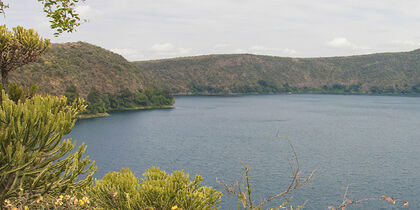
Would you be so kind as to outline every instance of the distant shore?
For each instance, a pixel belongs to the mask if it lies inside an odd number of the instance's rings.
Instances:
[[[420,94],[414,93],[380,93],[356,92],[321,92],[314,91],[310,92],[290,92],[268,93],[253,93],[255,92],[247,93],[195,93],[177,93],[173,95],[177,97],[188,96],[228,96],[226,97],[233,96],[237,96],[258,95],[304,95],[308,94],[323,95],[356,95],[377,96],[401,96],[416,97],[420,97]]]
[[[171,109],[176,107],[173,105],[162,105],[160,106],[143,106],[130,108],[126,108],[113,110],[107,110],[109,111],[104,113],[88,114],[80,114],[78,117],[78,119],[87,119],[94,118],[105,117],[111,115],[107,112],[120,111],[124,111],[137,110],[141,110],[160,109]]]

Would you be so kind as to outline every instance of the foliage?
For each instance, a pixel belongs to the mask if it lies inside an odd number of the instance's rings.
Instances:
[[[148,88],[143,91],[141,89],[135,92],[134,93],[127,89],[124,89],[119,92],[114,94],[110,93],[100,93],[96,88],[92,88],[87,97],[87,101],[88,105],[87,109],[85,113],[90,114],[103,113],[107,111],[117,110],[134,109],[141,107],[158,107],[172,105],[174,102],[174,98],[172,94],[167,90],[162,90],[155,88]]]
[[[129,62],[121,56],[96,46],[86,43],[78,42],[76,43],[54,44],[50,50],[36,62],[24,66],[11,74],[11,81],[27,86],[31,84],[38,84],[41,90],[54,95],[62,95],[69,86],[73,84],[78,87],[79,95],[85,98],[93,86],[102,93],[118,93],[122,90],[128,89],[132,92],[149,87],[157,87],[170,90],[174,94],[259,94],[282,93],[326,93],[349,94],[420,94],[420,50],[409,52],[376,54],[370,55],[327,58],[287,58],[253,55],[215,55],[136,62]]]
[[[63,32],[73,32],[77,26],[79,26],[83,21],[76,12],[75,9],[77,5],[80,1],[85,1],[83,0],[38,0],[44,7],[43,9],[47,16],[50,20],[51,28],[56,31],[53,35],[57,36]]]
[[[72,104],[71,103],[79,98],[79,96],[77,88],[75,85],[72,85],[68,87],[65,92],[64,95],[67,99],[68,104]]]
[[[2,0],[0,0],[0,14],[4,14],[4,9],[9,7],[9,5],[4,3]]]
[[[220,200],[222,194],[211,187],[201,185],[203,178],[197,174],[191,182],[189,179],[189,174],[185,174],[184,171],[175,171],[169,175],[157,168],[152,167],[143,174],[142,183],[140,190],[140,196],[142,199],[142,205],[145,207],[153,207],[150,209],[169,209],[174,206],[184,209],[215,209]]]
[[[40,91],[55,95],[64,95],[69,86],[76,85],[79,97],[86,98],[92,87],[103,93],[118,93],[124,89],[128,89],[133,92],[139,89],[146,88],[142,72],[121,56],[112,52],[96,46],[82,42],[75,43],[53,44],[50,50],[49,50],[35,62],[24,66],[10,73],[10,81],[23,86],[28,86],[32,84],[36,84],[40,87]]]
[[[144,173],[140,183],[133,173],[128,169],[123,169],[119,172],[108,173],[102,180],[97,180],[94,187],[92,187],[89,194],[93,197],[93,201],[103,208],[108,209],[170,209],[175,206],[182,209],[217,209],[216,205],[220,202],[221,193],[210,187],[205,186],[201,186],[202,177],[198,175],[190,182],[189,175],[181,171],[176,171],[171,174],[167,174],[158,168],[152,167]]]
[[[128,209],[139,208],[139,181],[137,177],[128,169],[121,168],[121,172],[114,172],[106,174],[101,180],[95,180],[95,186],[89,189],[89,194],[93,199],[96,205],[103,207],[105,209]]]
[[[11,32],[7,29],[5,25],[0,25],[0,71],[1,69],[3,87],[7,90],[8,86],[8,76],[9,72],[14,70],[22,66],[35,60],[47,50],[49,49],[50,45],[50,40],[41,38],[33,29],[25,29],[20,26],[13,28]]]
[[[290,58],[254,55],[211,55],[148,61],[133,62],[142,70],[152,83],[161,85],[172,90],[174,94],[251,94],[284,93],[328,93],[351,94],[418,94],[420,88],[416,87],[420,80],[420,50],[410,52],[374,54],[370,55],[324,58]]]
[[[26,90],[21,86],[15,84],[11,84],[8,88],[8,93],[10,100],[15,101],[13,102],[18,103],[19,101],[23,102],[27,99],[33,98],[32,97],[36,94],[38,90],[38,86],[34,85],[32,85],[28,88]]]
[[[0,201],[2,206],[4,200],[13,197],[22,196],[28,193],[31,199],[48,194],[52,195],[83,188],[91,183],[93,173],[96,169],[93,162],[87,157],[81,158],[86,149],[83,143],[74,153],[69,153],[74,147],[76,143],[72,143],[71,139],[62,140],[63,136],[70,133],[75,123],[75,118],[78,113],[84,110],[83,100],[74,101],[71,106],[67,106],[67,101],[65,97],[55,97],[47,95],[43,96],[37,95],[23,101],[19,100],[15,102],[9,99],[3,90],[0,114]]]
[[[81,19],[75,10],[76,7],[79,2],[83,2],[85,0],[36,0],[43,5],[43,10],[48,18],[50,19],[51,28],[55,30],[54,36],[57,36],[64,32],[73,32],[77,26],[78,26],[85,20],[81,20]],[[9,5],[5,4],[3,0],[0,0],[0,14],[5,14],[4,9],[9,7]]]
[[[31,197],[29,193],[23,193],[19,196],[4,200],[3,204],[5,208],[10,210],[19,209],[55,209],[66,210],[73,209],[71,210],[88,209],[94,209],[95,207],[94,203],[90,201],[90,200],[84,192],[80,191],[76,194],[70,191],[68,194],[56,195],[52,195],[46,194],[45,196],[41,196],[34,198]]]

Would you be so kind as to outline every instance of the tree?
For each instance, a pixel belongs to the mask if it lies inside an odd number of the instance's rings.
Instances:
[[[77,3],[85,1],[83,0],[36,0],[43,5],[43,10],[46,14],[46,15],[50,20],[51,28],[55,31],[54,35],[57,36],[64,32],[71,32],[75,31],[76,27],[80,25],[80,24],[85,21],[81,19],[75,10]],[[0,0],[0,15],[5,13],[4,9],[9,7],[9,5],[5,4],[3,0]]]
[[[0,0],[0,14],[4,14],[4,9],[9,7],[8,6],[7,4],[4,4],[4,2]]]
[[[5,25],[0,25],[0,67],[2,79],[2,82],[4,90],[8,90],[8,76],[9,72],[14,70],[22,66],[35,60],[41,55],[48,50],[51,44],[49,39],[44,39],[38,35],[39,34],[32,29],[25,29],[20,26],[18,26],[9,31]]]
[[[68,104],[72,104],[71,103],[79,98],[79,93],[78,95],[77,87],[74,85],[72,85],[68,87],[63,95],[67,97]]]
[[[88,95],[87,94],[88,109],[87,109],[89,114],[93,114],[105,112],[104,104],[102,100],[101,93],[94,87],[92,87]]]
[[[9,99],[3,90],[2,93],[2,107],[0,111],[0,206],[2,209],[3,201],[8,198],[25,195],[35,198],[46,194],[55,195],[71,190],[81,189],[92,183],[92,176],[96,168],[89,157],[81,158],[86,148],[83,143],[75,153],[70,153],[76,144],[70,139],[62,140],[63,136],[71,132],[76,120],[76,115],[85,109],[82,99],[78,101],[74,101],[71,106],[67,106],[67,101],[65,97],[59,97],[35,95],[33,98],[22,101],[15,102]]]

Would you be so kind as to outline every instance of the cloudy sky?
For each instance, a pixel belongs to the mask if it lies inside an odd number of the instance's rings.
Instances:
[[[87,0],[78,6],[79,13],[89,21],[78,28],[78,31],[55,38],[41,7],[37,0],[4,0],[10,5],[5,17],[0,17],[0,21],[10,27],[18,25],[36,29],[42,36],[49,38],[54,42],[62,42],[85,41],[119,53],[131,61],[209,54],[228,53],[247,53],[294,57],[318,57],[362,54],[382,52],[408,51],[420,48],[420,0],[414,0]]]

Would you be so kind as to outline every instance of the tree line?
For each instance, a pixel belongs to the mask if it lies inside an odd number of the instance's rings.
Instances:
[[[155,88],[146,88],[137,90],[133,92],[128,89],[124,89],[116,93],[104,93],[93,87],[89,92],[86,98],[87,102],[87,109],[81,114],[91,114],[104,113],[108,111],[124,110],[140,108],[157,108],[165,106],[171,106],[175,101],[173,94],[169,90],[165,89]],[[70,85],[67,89],[64,95],[68,98],[68,103],[78,99],[79,97],[76,85]]]

